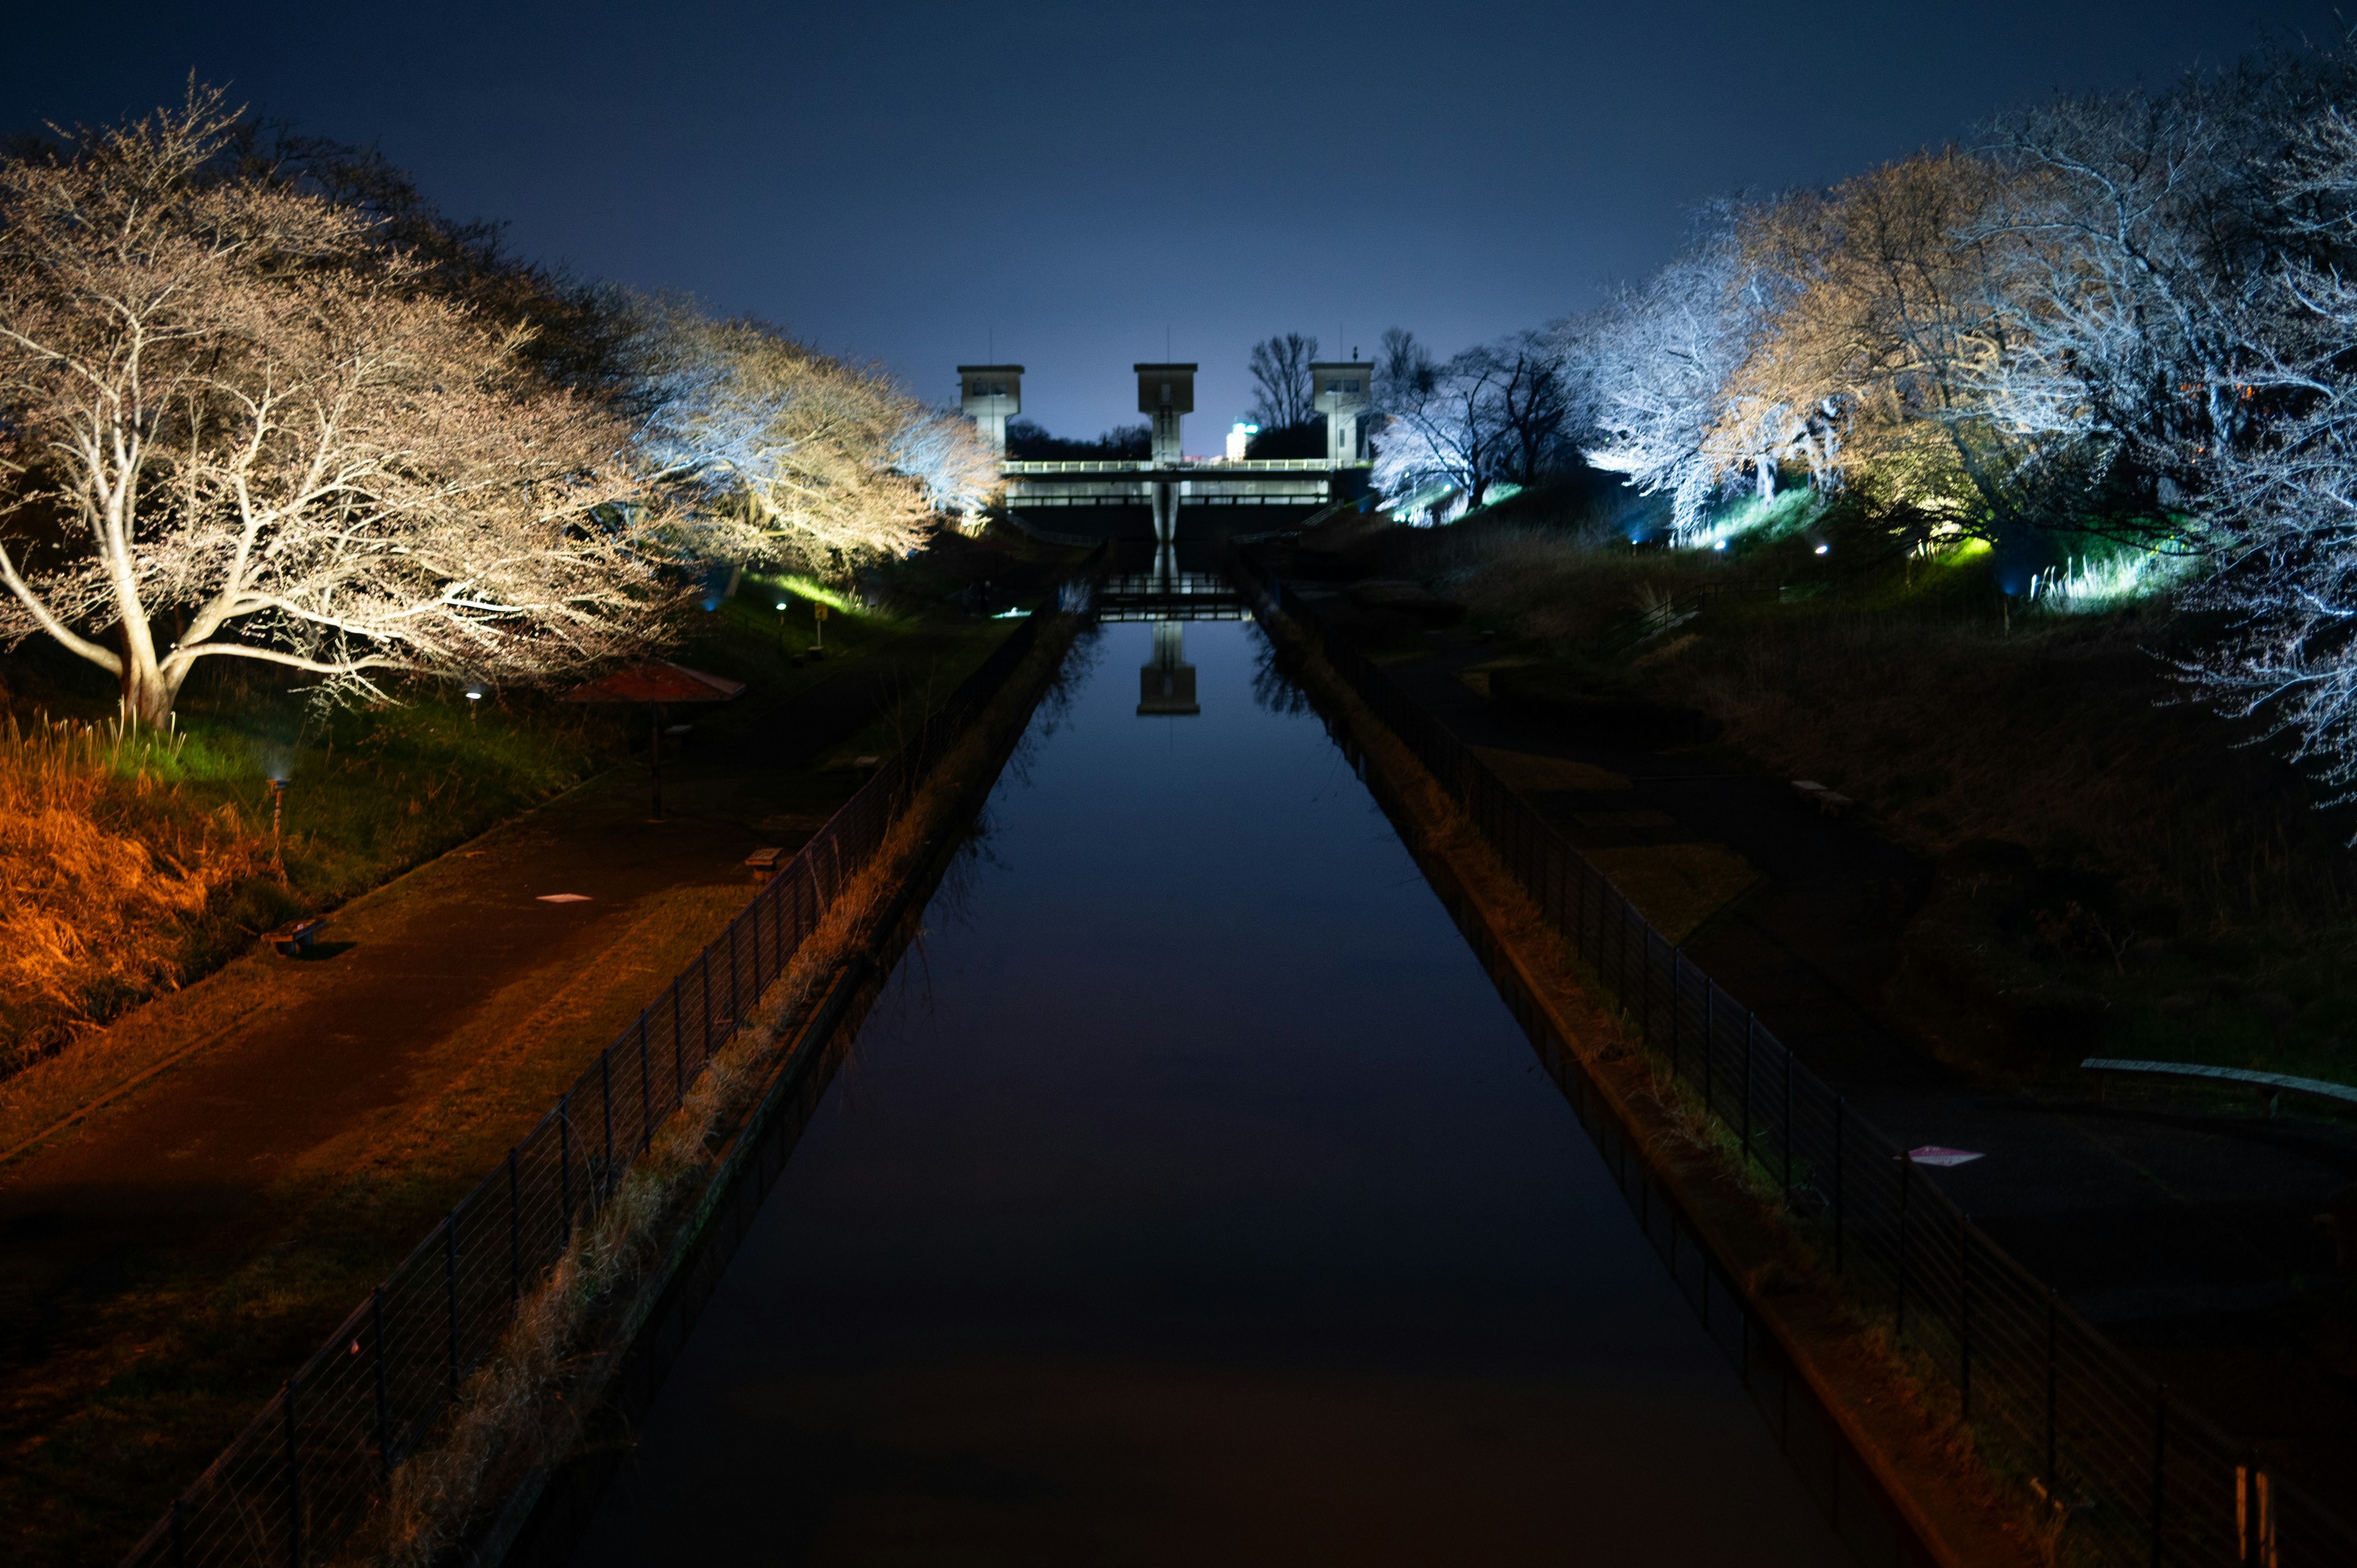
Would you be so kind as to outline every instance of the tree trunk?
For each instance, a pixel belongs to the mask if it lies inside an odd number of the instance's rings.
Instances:
[[[1777,463],[1773,456],[1763,455],[1756,460],[1758,499],[1764,502],[1773,499],[1776,492]]]
[[[151,639],[133,635],[126,621],[122,641],[121,706],[124,717],[144,726],[162,727],[169,722],[179,682],[167,679],[157,665]]]
[[[121,684],[123,713],[143,725],[162,728],[170,719],[176,694],[172,685],[153,666],[143,669],[127,660]]]

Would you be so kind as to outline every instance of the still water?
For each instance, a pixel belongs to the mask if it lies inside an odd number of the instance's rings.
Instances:
[[[1249,624],[1186,626],[1200,714],[1139,715],[1153,628],[1112,624],[1075,652],[1064,701],[1048,706],[988,804],[985,834],[945,886],[673,1372],[575,1560],[587,1566],[698,1561],[833,1563],[1837,1564],[1846,1561],[1651,1251],[1577,1122],[1390,827],[1314,719],[1255,697],[1266,644]]]

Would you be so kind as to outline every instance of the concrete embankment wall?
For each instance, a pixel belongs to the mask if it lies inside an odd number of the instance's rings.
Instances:
[[[1811,1496],[1863,1563],[2026,1564],[2046,1561],[2045,1540],[1900,1369],[1868,1338],[1812,1256],[1659,1076],[1618,1015],[1452,797],[1323,657],[1316,638],[1255,593],[1261,620],[1348,757],[1394,824],[1584,1124],[1660,1257],[1738,1375]]]
[[[715,1153],[710,1174],[660,1264],[648,1273],[603,1352],[569,1397],[572,1409],[556,1457],[534,1469],[511,1494],[475,1546],[473,1560],[521,1568],[562,1568],[594,1515],[602,1491],[710,1300],[845,1057],[862,1020],[916,932],[922,912],[1063,661],[1078,628],[1070,618],[1060,618],[975,725],[968,744],[948,757],[909,811],[908,840],[879,871],[869,909],[830,955],[828,971],[787,1027],[788,1039],[753,1108]]]

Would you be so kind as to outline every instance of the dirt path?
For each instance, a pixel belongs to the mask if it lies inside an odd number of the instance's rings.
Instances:
[[[0,1516],[10,1562],[70,1562],[121,1550],[242,1422],[243,1415],[471,1183],[751,894],[742,858],[759,844],[800,845],[864,775],[817,766],[905,692],[981,657],[976,639],[919,631],[786,699],[701,713],[683,756],[665,757],[666,821],[650,822],[644,767],[629,767],[476,841],[338,912],[307,961],[259,952],[124,1021],[154,1045],[219,1038],[0,1171]]]
[[[1495,656],[1495,646],[1445,634],[1433,655],[1389,666],[1402,684],[1470,744],[1579,762],[1626,779],[1626,789],[1534,794],[1538,809],[1583,850],[1695,843],[1723,846],[1748,860],[1761,878],[1694,933],[1686,951],[1866,1116],[1907,1146],[1934,1144],[1985,1152],[1984,1160],[1939,1173],[1936,1179],[1989,1234],[2214,1421],[2248,1438],[2319,1496],[2344,1494],[2357,1475],[2357,1384],[2321,1352],[2319,1301],[2349,1289],[2316,1217],[2331,1195],[2357,1181],[2357,1125],[2287,1108],[2282,1120],[2261,1122],[2248,1106],[2216,1111],[2163,1090],[2115,1090],[2104,1108],[2074,1087],[2045,1091],[1989,1082],[1927,1054],[1883,994],[1898,971],[1900,936],[1929,880],[1926,867],[1856,821],[1832,821],[1800,802],[1788,782],[1685,752],[1650,752],[1609,745],[1489,703],[1459,673]]]

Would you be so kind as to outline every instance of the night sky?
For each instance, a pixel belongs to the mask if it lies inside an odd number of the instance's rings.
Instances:
[[[1188,449],[1210,453],[1251,396],[1243,362],[1252,340],[1289,328],[1317,335],[1329,357],[1404,324],[1444,351],[1590,304],[1600,284],[1647,270],[1675,246],[1694,201],[1717,192],[1826,181],[1971,130],[1991,110],[2052,91],[2156,84],[2276,38],[2336,37],[2330,6],[2309,0],[1999,0],[1979,5],[739,5],[677,1],[630,5],[54,5],[18,8],[0,59],[0,130],[112,118],[176,98],[190,70],[264,113],[348,142],[380,144],[449,213],[507,220],[516,249],[582,274],[696,293],[714,309],[769,317],[832,351],[885,361],[926,397],[949,399],[954,364],[989,356],[1027,364],[1026,413],[1061,433],[1089,434],[1132,416],[1131,361],[1172,357],[1203,363]]]

